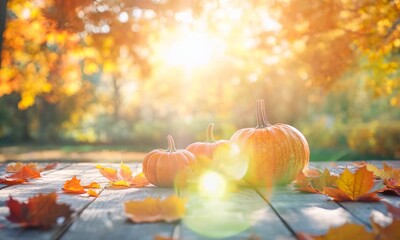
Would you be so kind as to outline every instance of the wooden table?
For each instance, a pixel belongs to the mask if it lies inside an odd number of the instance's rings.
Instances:
[[[134,224],[128,221],[123,212],[123,202],[134,199],[142,199],[149,196],[154,197],[165,197],[175,193],[174,189],[153,187],[116,189],[104,188],[97,199],[83,195],[74,195],[62,193],[61,189],[65,181],[76,175],[84,183],[95,181],[106,187],[107,180],[101,176],[93,163],[60,163],[57,168],[43,173],[41,178],[33,180],[27,184],[10,186],[0,185],[0,239],[64,239],[68,240],[87,239],[153,239],[157,235],[187,240],[192,239],[207,239],[207,236],[229,239],[295,239],[295,233],[300,231],[315,234],[324,234],[331,226],[339,226],[347,222],[352,222],[364,225],[367,229],[371,229],[370,220],[371,213],[378,216],[386,213],[386,206],[382,203],[333,202],[329,200],[325,195],[301,193],[294,191],[288,187],[276,187],[269,191],[244,188],[233,192],[224,200],[205,200],[200,197],[194,197],[188,201],[187,215],[182,221],[171,223]],[[71,205],[75,212],[73,220],[48,231],[33,229],[23,229],[7,221],[8,208],[4,205],[9,196],[21,201],[40,193],[49,193],[57,192],[59,202]],[[310,163],[311,166],[321,168],[327,167],[333,171],[340,173],[345,165],[352,169],[356,167],[349,162],[338,162],[334,163]],[[400,198],[380,195],[384,200],[396,205],[400,205]],[[140,163],[128,163],[136,172],[140,171]],[[400,167],[400,161],[385,161],[395,167]],[[6,164],[1,164],[0,169],[1,175],[4,176]],[[372,161],[377,167],[382,167],[383,161]],[[118,168],[118,164],[105,164],[101,164]]]

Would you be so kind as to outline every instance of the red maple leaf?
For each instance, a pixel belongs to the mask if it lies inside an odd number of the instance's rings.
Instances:
[[[47,229],[52,227],[56,225],[59,218],[64,218],[64,221],[70,219],[72,211],[68,205],[64,204],[60,204],[56,203],[57,197],[56,193],[52,193],[48,194],[40,194],[31,198],[29,198],[27,203],[23,202],[16,201],[10,196],[8,201],[5,202],[10,211],[10,215],[6,217],[10,221],[18,224],[23,227],[33,227]]]

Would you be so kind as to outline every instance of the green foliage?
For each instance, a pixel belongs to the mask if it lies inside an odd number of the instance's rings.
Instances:
[[[390,157],[391,158],[400,158],[400,121],[382,122],[377,121],[373,121],[373,122],[361,124],[354,126],[350,133],[349,132],[348,141],[349,147],[353,150],[365,154],[371,154]]]

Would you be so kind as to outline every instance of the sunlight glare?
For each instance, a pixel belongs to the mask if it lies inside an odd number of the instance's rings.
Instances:
[[[208,35],[204,33],[200,32],[185,32],[180,36],[175,39],[173,43],[169,46],[166,53],[165,59],[168,64],[175,66],[181,66],[187,68],[191,68],[195,67],[204,66],[212,60],[213,51],[217,50],[217,45],[213,39]]]
[[[225,179],[219,174],[215,172],[211,171],[210,172],[206,172],[201,178],[200,180],[199,191],[202,196],[210,198],[218,199],[223,197],[226,191],[227,187],[227,183]]]

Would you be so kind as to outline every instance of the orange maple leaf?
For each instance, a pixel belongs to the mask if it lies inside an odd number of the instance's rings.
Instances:
[[[362,167],[357,170],[354,174],[350,172],[347,168],[342,173],[337,181],[337,187],[339,188],[324,187],[323,192],[334,200],[337,201],[380,201],[380,198],[378,197],[376,192],[370,192],[374,185],[374,180],[372,172],[368,171],[366,167]]]
[[[99,195],[97,192],[92,189],[89,189],[87,192],[88,195],[92,197],[98,197]]]
[[[81,186],[80,182],[81,180],[76,178],[76,176],[74,176],[71,180],[67,180],[64,185],[63,187],[63,191],[66,193],[77,194],[87,193],[86,192],[82,186]]]
[[[186,202],[186,198],[181,198],[175,195],[172,195],[163,200],[156,198],[151,198],[149,197],[143,200],[138,200],[128,201],[124,203],[124,207],[126,216],[133,222],[137,223],[162,221],[171,222],[178,220],[184,216],[186,211],[185,206]]]
[[[23,166],[19,171],[7,177],[7,178],[14,179],[24,179],[39,178],[41,177],[40,173],[38,171],[27,166]]]
[[[144,178],[144,174],[140,173],[134,177],[132,175],[132,170],[127,165],[122,162],[121,162],[119,171],[113,168],[109,168],[100,166],[100,165],[96,166],[100,171],[101,174],[109,180],[111,185],[113,186],[138,187],[143,187],[148,185],[150,183]]]
[[[12,185],[16,185],[27,182],[25,179],[16,179],[4,178],[0,178],[0,184]]]
[[[87,185],[84,185],[81,187],[86,188],[92,188],[99,189],[102,187],[96,182],[91,182],[91,183]]]
[[[51,193],[49,194],[40,194],[31,198],[29,198],[27,203],[15,201],[11,196],[6,203],[9,209],[10,215],[6,217],[10,221],[18,224],[24,227],[34,227],[47,229],[53,226],[57,225],[58,219],[63,216],[64,221],[69,220],[72,213],[72,211],[68,205],[64,204],[56,204],[57,197],[56,193]]]
[[[376,239],[374,233],[366,231],[365,227],[364,226],[352,223],[347,223],[343,225],[342,226],[330,228],[325,235],[313,235],[305,233],[301,233],[303,232],[297,234],[297,239],[302,240],[334,240],[341,239],[364,240],[372,240]]]

